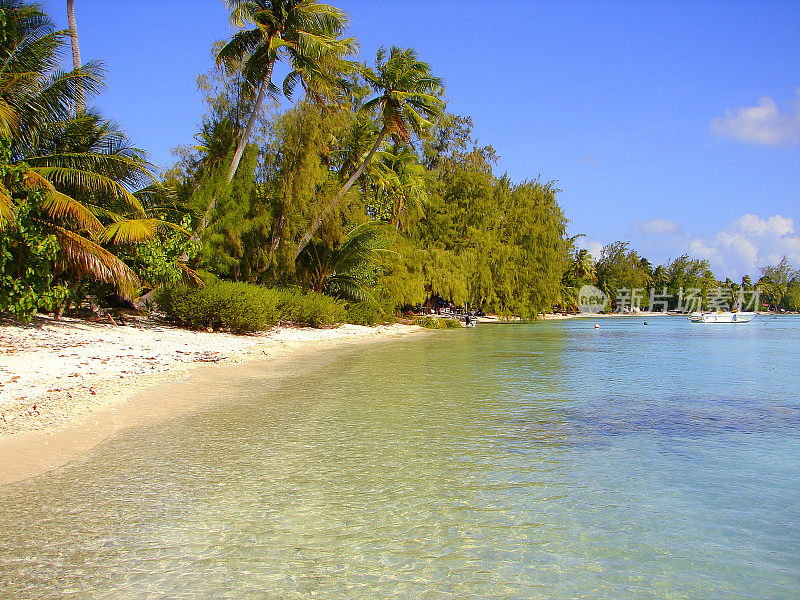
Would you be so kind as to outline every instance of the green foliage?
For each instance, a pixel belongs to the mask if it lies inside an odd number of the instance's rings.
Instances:
[[[766,302],[774,309],[798,310],[790,307],[797,305],[797,285],[800,281],[800,270],[793,268],[785,255],[778,264],[765,266],[760,268],[762,275],[758,280],[757,285],[761,292],[762,300]]]
[[[0,313],[7,314],[22,321],[29,321],[39,310],[52,311],[68,297],[69,291],[65,285],[54,283],[54,265],[60,249],[57,240],[36,217],[36,210],[30,203],[23,203],[16,211],[14,225],[5,229],[0,236]]]
[[[191,256],[197,254],[201,243],[190,241],[182,231],[165,231],[155,238],[138,244],[126,253],[121,253],[121,257],[135,270],[143,284],[152,288],[175,285],[187,279],[187,270],[179,258],[185,253]],[[181,225],[185,228],[189,226],[189,220],[186,216]]]
[[[385,241],[378,228],[369,224],[363,224],[354,228],[339,242],[330,247],[324,244],[311,243],[307,246],[298,261],[299,275],[308,281],[313,290],[351,301],[364,301],[370,298],[367,286],[374,282],[376,269],[382,253],[385,249]]]
[[[182,325],[196,329],[212,328],[226,330],[238,333],[262,330],[278,322],[279,314],[277,310],[278,296],[274,291],[241,283],[223,282],[213,282],[200,289],[183,286],[165,287],[158,290],[155,299],[160,309],[172,320]]]
[[[800,311],[800,280],[789,282],[787,287],[786,302],[786,309],[790,311],[796,312]]]
[[[456,320],[448,318],[442,318],[427,316],[421,316],[414,319],[413,324],[430,329],[443,329],[462,328],[461,324]]]
[[[555,198],[557,191],[553,185],[535,181],[514,185],[506,178],[496,178],[492,175],[493,149],[486,146],[466,152],[458,151],[441,159],[425,220],[419,226],[419,245],[423,254],[420,260],[427,291],[459,305],[465,301],[497,313],[530,316],[547,309],[561,298],[561,281],[566,264],[567,242],[565,238],[566,220]]]
[[[391,312],[384,309],[381,305],[374,301],[365,301],[363,302],[348,303],[346,306],[346,319],[348,323],[367,326],[373,326],[379,324],[388,324],[394,322],[394,318]]]
[[[225,178],[226,166],[220,166],[203,179],[190,202],[199,209],[210,202],[211,195],[216,198],[209,225],[203,232],[202,249],[198,257],[200,266],[220,277],[236,280],[240,278],[240,265],[245,253],[244,238],[249,227],[249,223],[245,216],[250,212],[250,205],[255,186],[255,173],[257,166],[258,151],[254,145],[247,145],[237,171],[232,181],[228,183]]]
[[[635,250],[631,249],[629,243],[619,241],[603,246],[601,256],[596,265],[596,275],[600,287],[613,301],[617,296],[617,291],[621,289],[647,288],[652,282],[650,275],[642,268],[641,257]]]
[[[281,290],[278,305],[281,320],[288,321],[295,324],[316,327],[329,326],[346,321],[346,311],[344,302],[323,294],[295,288]]]
[[[156,294],[155,300],[162,311],[174,322],[195,329],[213,328],[240,333],[258,331],[281,322],[290,322],[294,324],[315,327],[329,326],[346,321],[347,313],[344,303],[325,295],[298,289],[284,289],[266,288],[240,282],[211,281],[203,288],[193,288],[181,285],[161,288]]]

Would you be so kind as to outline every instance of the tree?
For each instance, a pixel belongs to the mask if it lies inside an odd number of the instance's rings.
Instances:
[[[386,137],[391,136],[396,143],[407,143],[413,134],[420,135],[432,124],[430,119],[440,114],[443,106],[440,96],[443,92],[443,82],[433,75],[429,65],[418,59],[415,50],[392,47],[387,57],[386,50],[382,47],[377,53],[375,70],[364,66],[363,75],[370,87],[379,95],[365,103],[362,108],[366,110],[379,109],[382,127],[372,146],[358,167],[350,176],[335,196],[330,200],[313,220],[309,228],[297,244],[295,258],[299,255],[320,227],[325,219],[335,208],[362,174]]]
[[[297,81],[301,81],[308,89],[321,82],[328,83],[326,68],[341,66],[340,58],[355,51],[354,38],[340,38],[348,22],[345,13],[337,8],[311,0],[226,0],[231,11],[231,23],[240,28],[252,22],[256,27],[238,32],[218,53],[218,62],[229,67],[242,69],[247,90],[256,93],[251,113],[237,143],[227,174],[226,183],[232,182],[252,132],[267,93],[277,93],[279,89],[271,82],[275,62],[286,58],[293,68],[284,82],[284,91],[290,95]],[[206,226],[218,200],[214,194],[192,237],[198,238]]]
[[[603,247],[600,258],[596,265],[596,270],[599,287],[613,300],[621,290],[645,289],[650,281],[650,274],[643,269],[640,255],[634,250],[630,248],[629,242],[616,241]]]
[[[12,138],[19,143],[25,143],[33,132],[41,130],[44,125],[55,122],[67,121],[73,114],[77,99],[81,93],[96,93],[102,86],[102,67],[98,62],[92,61],[70,72],[59,71],[59,52],[65,36],[64,32],[55,31],[52,21],[35,5],[26,4],[17,0],[0,0],[0,13],[3,17],[0,28],[0,136]]]
[[[68,25],[70,34],[73,63],[73,68],[76,70],[80,69],[82,64],[80,54],[77,26],[74,7],[74,0],[67,0],[67,5]],[[76,115],[84,110],[84,100],[82,91],[79,88],[76,99]]]
[[[74,103],[81,92],[95,92],[101,84],[100,65],[94,62],[65,74],[57,70],[58,54],[66,36],[54,30],[50,19],[35,6],[7,0],[0,2],[3,18],[0,40],[0,129],[5,131],[0,158],[0,229],[4,230],[4,239],[17,240],[4,250],[4,277],[8,277],[16,255],[18,265],[27,257],[38,267],[17,268],[16,292],[4,300],[4,310],[11,305],[28,312],[44,305],[35,303],[31,293],[43,299],[58,281],[73,282],[83,277],[113,284],[121,295],[132,298],[138,290],[138,279],[131,269],[103,245],[135,242],[152,237],[162,222],[148,217],[139,199],[131,192],[144,181],[152,178],[142,152],[132,147],[116,126],[92,111],[73,116]],[[17,287],[18,281],[29,281],[37,284]],[[35,270],[48,271],[44,280]],[[52,263],[47,269],[42,266],[49,259]]]
[[[594,283],[596,280],[596,270],[595,261],[587,249],[576,248],[572,256],[567,270],[565,273],[573,283],[572,285],[576,285],[584,283]]]
[[[322,244],[309,244],[299,260],[306,272],[309,279],[310,286],[314,291],[327,293],[350,300],[363,301],[371,298],[366,287],[375,276],[375,271],[381,251],[385,249],[385,242],[376,228],[369,224],[363,224],[352,229],[342,241],[332,247]]]
[[[769,300],[774,309],[783,308],[789,292],[789,286],[790,282],[800,280],[800,271],[796,270],[790,265],[785,255],[778,264],[765,266],[760,268],[762,276],[758,281],[757,285],[760,290]]]
[[[407,146],[395,145],[391,148],[377,153],[378,159],[370,173],[370,178],[374,192],[374,200],[370,202],[376,217],[390,222],[398,231],[403,230],[421,218],[428,200],[427,181],[427,170],[419,163],[417,155]]]

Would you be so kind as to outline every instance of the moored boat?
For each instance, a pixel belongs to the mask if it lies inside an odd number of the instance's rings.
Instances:
[[[705,312],[694,312],[689,315],[690,322],[695,323],[744,323],[748,322],[757,314],[753,312],[739,312],[725,311],[715,312],[707,311]]]

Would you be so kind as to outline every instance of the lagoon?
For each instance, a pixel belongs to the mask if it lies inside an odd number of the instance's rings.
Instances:
[[[33,479],[0,488],[0,597],[145,599],[150,598],[614,598],[789,598],[800,596],[800,317],[761,317],[742,325],[692,325],[684,318],[605,318],[597,329],[586,319],[435,332],[416,338],[322,351],[272,370],[262,362],[234,369],[202,390],[208,402],[166,422],[121,432],[72,463]]]

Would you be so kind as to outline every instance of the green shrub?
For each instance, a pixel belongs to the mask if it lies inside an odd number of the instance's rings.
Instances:
[[[362,302],[350,303],[346,305],[347,318],[347,322],[358,325],[371,326],[379,324],[385,324],[394,322],[394,316],[388,313],[377,303],[373,301],[366,301]]]
[[[431,317],[429,316],[421,316],[414,319],[414,324],[427,328],[434,329],[460,328],[461,324],[455,319]]]
[[[237,333],[259,331],[278,322],[280,315],[278,308],[278,294],[272,290],[242,283],[224,282],[211,282],[201,289],[178,286],[159,289],[156,295],[156,302],[170,319],[190,328],[209,328],[228,330]]]
[[[346,321],[347,314],[344,302],[322,294],[294,289],[271,289],[243,283],[210,281],[201,289],[179,286],[162,288],[156,294],[156,302],[169,319],[187,327],[198,329],[210,327],[239,333],[263,330],[282,321],[313,327],[327,326]]]
[[[277,291],[279,295],[278,309],[281,315],[281,320],[288,321],[300,325],[305,325],[313,327],[320,327],[345,322],[346,318],[346,312],[344,302],[325,295],[314,292],[306,292],[299,289],[290,288]]]

